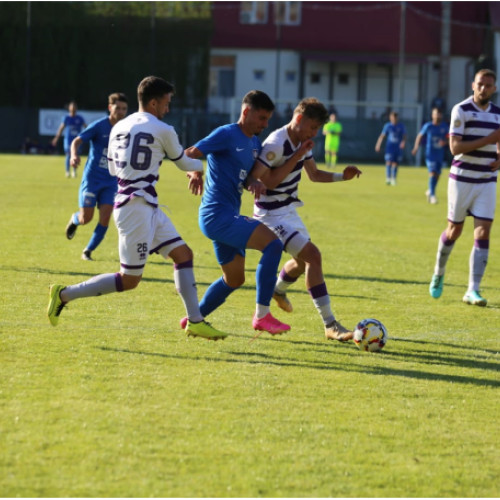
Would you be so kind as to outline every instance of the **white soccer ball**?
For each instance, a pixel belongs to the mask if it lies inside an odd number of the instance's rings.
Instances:
[[[386,344],[388,336],[386,327],[378,320],[370,318],[369,319],[365,319],[359,322],[355,328],[353,339],[355,343],[361,350],[373,352],[380,351]]]

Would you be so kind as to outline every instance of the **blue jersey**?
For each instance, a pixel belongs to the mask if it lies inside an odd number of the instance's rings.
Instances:
[[[248,137],[243,133],[238,124],[234,123],[217,128],[207,137],[201,140],[195,145],[207,158],[207,170],[203,196],[200,207],[200,215],[208,215],[213,214],[215,210],[222,209],[227,213],[239,214],[244,183],[261,149],[261,143],[257,137]]]
[[[441,123],[438,125],[433,125],[431,120],[423,125],[419,133],[426,137],[426,160],[433,161],[442,162],[444,158],[444,146],[439,143],[446,140],[448,133],[449,125],[446,123]]]
[[[89,154],[84,170],[83,177],[99,181],[105,184],[117,184],[117,179],[109,173],[107,155],[109,138],[112,127],[108,116],[91,123],[79,136],[85,143],[90,143]]]
[[[85,123],[84,118],[80,115],[70,116],[72,115],[67,115],[62,119],[62,124],[64,124],[64,129],[63,133],[64,139],[64,145],[65,149],[69,149],[72,142],[80,133]]]
[[[392,122],[388,122],[383,126],[382,134],[386,135],[386,153],[394,153],[400,150],[400,144],[403,140],[406,134],[406,129],[403,123],[399,122],[395,124],[390,123]]]

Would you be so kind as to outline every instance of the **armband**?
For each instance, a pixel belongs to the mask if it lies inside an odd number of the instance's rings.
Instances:
[[[340,173],[334,172],[332,174],[332,182],[337,182],[344,181],[343,174],[344,173]]]

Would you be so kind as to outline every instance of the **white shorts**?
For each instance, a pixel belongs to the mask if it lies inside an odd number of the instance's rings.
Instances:
[[[154,207],[145,202],[143,198],[137,196],[125,205],[113,211],[115,221],[119,235],[119,251],[121,272],[130,275],[141,276],[149,254],[158,253],[166,257],[175,248],[185,243],[177,232],[173,224],[160,208]]]
[[[450,178],[448,184],[448,221],[458,224],[463,223],[468,215],[478,218],[493,221],[495,213],[496,203],[496,182],[482,183],[471,183],[458,181]]]
[[[268,213],[262,216],[254,215],[254,218],[268,227],[276,234],[283,244],[285,251],[294,257],[298,257],[298,255],[305,246],[310,240],[309,234],[302,220],[293,207],[287,214],[275,215]]]

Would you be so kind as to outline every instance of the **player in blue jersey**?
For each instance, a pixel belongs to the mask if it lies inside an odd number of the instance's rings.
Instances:
[[[469,259],[469,280],[467,289],[462,301],[470,305],[487,306],[487,300],[480,294],[480,285],[488,262],[490,234],[496,207],[496,192],[498,172],[500,165],[500,108],[489,101],[496,91],[496,75],[492,70],[482,69],[476,73],[472,85],[473,95],[453,107],[451,117],[449,136],[450,150],[453,155],[448,184],[448,225],[439,238],[434,272],[429,288],[430,295],[437,299],[442,295],[446,265],[455,243],[462,233],[466,216],[474,217],[474,243]]]
[[[193,158],[207,157],[207,173],[202,200],[199,211],[199,224],[202,231],[213,243],[217,260],[222,269],[223,276],[210,285],[200,303],[200,310],[203,316],[207,316],[223,303],[227,297],[245,282],[245,252],[247,248],[262,251],[262,256],[256,270],[256,310],[252,322],[253,328],[258,331],[266,331],[273,335],[288,331],[290,326],[281,322],[270,314],[270,304],[277,277],[277,272],[283,248],[282,243],[272,231],[263,224],[251,218],[240,215],[241,199],[244,188],[253,193],[262,193],[265,188],[263,184],[247,176],[261,149],[261,144],[257,136],[266,128],[274,110],[274,104],[264,92],[254,90],[247,93],[243,99],[239,122],[219,127],[186,151],[187,155]],[[193,193],[198,194],[203,190],[200,173],[192,172],[190,183]],[[182,326],[185,320],[181,320]]]
[[[193,266],[193,253],[179,234],[170,219],[160,208],[156,188],[159,177],[159,170],[164,160],[168,159],[183,171],[197,170],[203,173],[203,165],[201,161],[186,156],[174,128],[163,121],[164,115],[168,113],[171,99],[174,93],[174,86],[162,78],[150,76],[143,79],[138,86],[139,111],[118,122],[111,131],[108,149],[108,167],[111,174],[117,176],[119,187],[115,200],[113,213],[119,237],[120,272],[97,275],[87,281],[68,286],[54,285],[50,287],[49,304],[47,312],[50,323],[55,326],[66,303],[79,299],[135,289],[141,281],[145,266],[149,255],[155,253],[173,261],[175,286],[184,303],[188,319],[185,331],[188,336],[202,337],[211,340],[223,339],[228,335],[217,330],[205,321],[200,312]]]
[[[427,199],[430,204],[437,204],[437,198],[435,192],[438,181],[441,174],[444,158],[444,148],[447,143],[449,124],[442,122],[442,112],[437,108],[433,108],[431,114],[431,121],[425,123],[422,127],[416,138],[412,154],[416,155],[423,137],[425,137],[425,157],[427,168],[429,173],[428,188],[426,192]]]
[[[70,177],[70,151],[71,143],[86,126],[84,118],[80,115],[77,114],[77,105],[75,101],[71,101],[68,106],[68,110],[69,114],[64,117],[52,141],[52,146],[55,148],[60,137],[64,132],[65,169],[66,177]],[[74,167],[71,172],[71,176],[76,178],[76,170]]]
[[[95,228],[90,240],[82,253],[82,260],[92,260],[91,254],[103,240],[108,228],[113,209],[114,198],[117,191],[117,178],[109,174],[107,157],[109,137],[112,127],[126,116],[128,108],[128,99],[123,93],[114,93],[108,96],[108,107],[109,115],[93,122],[71,142],[71,154],[70,165],[76,169],[80,164],[79,148],[84,143],[90,143],[89,155],[84,170],[79,192],[79,211],[72,214],[66,228],[66,237],[71,240],[75,235],[78,226],[88,224],[93,218],[96,205],[99,211],[99,222]]]
[[[385,150],[386,176],[386,184],[389,185],[395,186],[396,182],[399,163],[401,162],[406,139],[406,129],[403,123],[399,122],[399,114],[395,111],[391,111],[389,118],[390,121],[385,124],[375,146],[375,151],[380,153],[382,142],[387,137]]]

